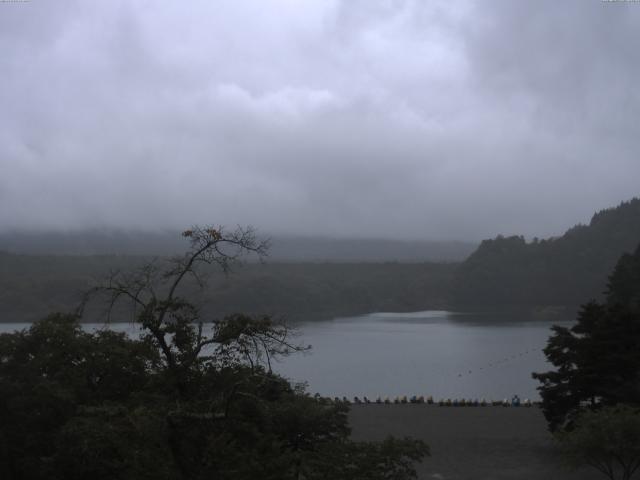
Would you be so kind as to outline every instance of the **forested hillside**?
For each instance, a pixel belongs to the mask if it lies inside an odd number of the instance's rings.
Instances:
[[[570,229],[562,237],[528,242],[521,236],[503,237],[483,241],[477,250],[457,268],[453,285],[453,299],[456,306],[534,306],[563,305],[576,306],[590,298],[596,299],[600,298],[606,286],[607,276],[623,253],[634,251],[640,242],[640,199],[635,198],[616,207],[596,212],[588,225],[578,225]]]
[[[406,311],[446,307],[455,265],[431,263],[251,263],[239,266],[228,277],[211,270],[207,287],[201,295],[195,285],[185,285],[185,293],[201,303],[205,312],[218,317],[235,312],[272,314],[294,320],[324,318],[377,311]],[[81,297],[81,293],[113,270],[126,270],[138,264],[149,261],[151,257],[117,256],[37,256],[0,253],[0,322],[31,321],[42,317],[52,311],[65,311],[75,307]]]

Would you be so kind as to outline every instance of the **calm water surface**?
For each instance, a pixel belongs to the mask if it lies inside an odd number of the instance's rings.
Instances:
[[[380,313],[301,325],[299,342],[313,345],[312,353],[287,359],[278,366],[279,372],[295,381],[308,381],[310,391],[332,396],[359,396],[432,395],[436,398],[488,398],[498,399],[518,394],[522,398],[539,398],[536,388],[538,383],[531,378],[532,371],[545,371],[550,368],[542,352],[550,333],[551,322],[530,322],[518,323],[502,319],[498,322],[490,315],[461,315],[448,312],[425,311],[406,314]]]
[[[273,368],[295,382],[307,381],[310,392],[330,396],[361,396],[432,395],[436,398],[476,398],[499,399],[517,394],[522,398],[539,398],[531,372],[550,369],[542,352],[549,335],[552,322],[517,322],[517,317],[497,320],[493,315],[457,314],[440,310],[408,313],[380,313],[298,324],[298,344],[312,344],[311,353],[294,355],[276,364]],[[135,334],[139,327],[129,324],[113,324],[110,328]],[[25,324],[0,324],[0,331],[11,331],[29,326]],[[88,324],[87,329],[103,328],[103,325]]]

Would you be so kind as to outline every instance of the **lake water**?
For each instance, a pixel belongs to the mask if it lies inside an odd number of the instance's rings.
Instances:
[[[545,371],[550,368],[542,352],[550,333],[551,322],[516,322],[517,318],[501,319],[489,314],[459,314],[441,311],[427,311],[408,313],[376,313],[367,315],[298,324],[298,343],[313,346],[310,353],[294,355],[274,365],[275,370],[296,382],[307,381],[309,392],[330,396],[366,396],[370,398],[403,395],[431,395],[435,398],[473,398],[500,399],[517,394],[522,398],[539,399],[536,389],[538,383],[531,378],[531,371]],[[137,332],[139,327],[129,324],[113,324],[110,328],[131,333]],[[10,331],[28,326],[24,324],[0,324],[0,331]],[[103,326],[89,323],[85,328],[94,329]]]

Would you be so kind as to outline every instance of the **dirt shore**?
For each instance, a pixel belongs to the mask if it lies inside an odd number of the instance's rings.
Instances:
[[[536,407],[505,408],[501,407],[444,407],[422,404],[382,405],[381,404],[352,405],[350,416],[353,438],[357,440],[379,440],[390,434],[397,437],[408,436],[425,440],[431,448],[431,457],[427,457],[418,467],[419,479],[452,480],[499,480],[508,479],[531,480],[596,480],[604,478],[598,471],[587,468],[571,472],[561,465],[541,411]]]

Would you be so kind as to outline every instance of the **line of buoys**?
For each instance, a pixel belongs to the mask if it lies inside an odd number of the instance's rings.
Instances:
[[[515,395],[510,399],[505,398],[501,400],[486,400],[485,398],[479,399],[451,398],[441,399],[436,402],[432,396],[397,396],[392,398],[388,397],[383,398],[379,396],[373,400],[364,395],[362,398],[356,396],[351,399],[345,396],[341,397],[323,397],[316,393],[314,397],[318,402],[325,404],[421,404],[436,405],[446,407],[459,407],[470,406],[479,407],[491,406],[514,407],[531,407],[540,403],[525,399],[521,401],[519,397]]]
[[[484,365],[478,368],[478,370],[483,370],[497,367],[530,353],[538,352],[532,348],[505,357],[501,359],[495,360]],[[473,370],[470,369],[465,373],[462,372],[457,374],[457,377],[461,377],[473,374]]]

